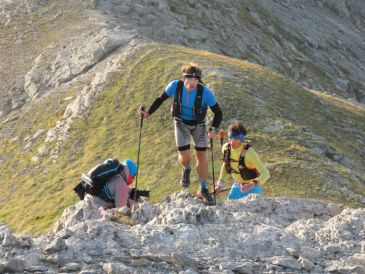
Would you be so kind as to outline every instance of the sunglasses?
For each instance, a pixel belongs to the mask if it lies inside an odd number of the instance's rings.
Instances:
[[[183,76],[184,78],[189,79],[194,78],[198,80],[200,79],[200,77],[194,73],[195,74],[184,73]]]
[[[190,79],[199,80],[199,78],[192,76],[184,76],[184,79]]]

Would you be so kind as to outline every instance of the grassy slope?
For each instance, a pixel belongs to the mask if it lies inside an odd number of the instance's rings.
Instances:
[[[135,111],[142,101],[149,105],[156,96],[160,94],[168,82],[179,77],[181,64],[190,61],[198,62],[206,71],[204,80],[214,91],[223,109],[225,127],[234,118],[242,119],[251,131],[250,137],[254,143],[255,148],[269,167],[272,178],[265,190],[266,195],[285,195],[316,198],[340,201],[345,199],[331,177],[334,173],[340,178],[348,178],[349,170],[320,157],[304,144],[307,137],[303,127],[327,139],[330,144],[344,152],[360,164],[365,160],[357,153],[359,149],[351,131],[338,133],[337,125],[354,123],[361,134],[365,132],[365,112],[347,105],[341,105],[327,98],[323,99],[303,89],[279,75],[256,65],[206,52],[171,46],[156,47],[140,51],[126,62],[124,72],[114,79],[97,99],[87,118],[76,121],[70,130],[70,140],[66,142],[56,164],[45,156],[37,165],[29,161],[42,144],[48,129],[61,117],[67,103],[61,99],[76,93],[77,86],[66,94],[52,95],[22,114],[11,128],[19,139],[9,139],[0,143],[1,155],[12,155],[1,163],[0,170],[3,175],[0,192],[3,200],[0,204],[0,220],[8,224],[17,231],[39,233],[44,232],[58,217],[64,208],[78,200],[71,190],[77,182],[80,175],[102,160],[111,156],[136,159],[139,130],[139,118]],[[152,189],[152,202],[159,201],[172,192],[181,189],[177,184],[180,174],[174,140],[172,119],[169,113],[170,103],[166,102],[152,117],[144,121],[141,155],[141,169],[138,187]],[[22,151],[25,144],[23,138],[27,135],[33,136],[39,129],[46,129],[28,151]],[[285,127],[281,132],[267,133],[261,129],[274,123],[280,123]],[[220,168],[219,143],[215,142],[215,160],[216,179]],[[192,175],[193,182],[190,189],[193,193],[198,185],[195,170]],[[356,192],[365,193],[364,184],[356,185]],[[342,179],[344,185],[349,185],[353,182]],[[1,131],[5,130],[6,125],[2,125]]]

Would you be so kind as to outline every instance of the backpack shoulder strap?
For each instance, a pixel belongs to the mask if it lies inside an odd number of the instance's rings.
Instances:
[[[229,149],[230,145],[228,142],[224,144],[223,147],[222,151],[225,151]]]
[[[243,148],[240,155],[239,164],[243,166],[244,168],[245,166],[245,161],[244,163],[245,156],[248,150],[251,146],[249,143],[246,143]]]
[[[175,94],[174,101],[179,102],[179,104],[182,100],[182,94],[184,82],[181,80],[179,80],[177,85]]]
[[[195,108],[198,109],[200,108],[202,104],[202,100],[204,87],[201,83],[198,83],[197,88],[197,93],[194,104]]]
[[[228,142],[228,144],[224,146],[223,155],[223,160],[225,164],[225,166],[227,173],[231,174],[232,173],[231,160],[231,146]]]

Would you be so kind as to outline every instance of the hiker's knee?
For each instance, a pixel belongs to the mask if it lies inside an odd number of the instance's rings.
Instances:
[[[206,162],[207,160],[206,154],[206,150],[201,151],[197,150],[196,151],[196,158],[198,162]]]
[[[178,158],[180,162],[185,163],[190,161],[191,159],[191,154],[189,149],[184,150],[180,151],[178,153]]]

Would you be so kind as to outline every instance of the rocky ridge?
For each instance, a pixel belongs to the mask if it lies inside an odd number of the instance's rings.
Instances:
[[[364,35],[365,8],[361,0],[351,1],[346,0],[336,1],[323,0],[319,1],[205,1],[199,2],[193,1],[181,2],[174,0],[112,1],[108,0],[92,1],[82,1],[79,6],[63,1],[55,3],[37,0],[7,1],[0,3],[1,19],[2,46],[5,50],[2,57],[6,62],[1,65],[0,80],[4,83],[0,90],[0,117],[5,116],[13,110],[20,108],[35,98],[52,90],[52,88],[84,74],[96,63],[108,57],[111,52],[125,43],[128,36],[132,34],[143,40],[163,43],[184,45],[193,48],[208,50],[240,59],[245,59],[273,69],[307,87],[337,94],[364,103],[365,98],[364,75],[365,60]],[[118,31],[110,35],[117,27]]]
[[[108,14],[111,23],[117,24],[121,22],[129,29],[133,29],[143,37],[148,37],[157,42],[179,44],[194,48],[207,50],[240,59],[244,59],[267,67],[287,76],[296,82],[312,89],[326,90],[364,103],[365,98],[364,75],[364,57],[365,5],[360,1],[269,1],[187,1],[188,4],[173,0],[160,1],[156,0],[145,0],[137,3],[133,1],[125,1],[121,3],[105,0],[98,2],[98,8]]]
[[[66,209],[52,231],[43,236],[20,235],[14,234],[4,224],[0,228],[0,272],[53,273],[65,272],[72,273],[244,273],[274,273],[282,272],[305,273],[365,273],[365,209],[352,209],[309,199],[292,199],[284,197],[274,198],[252,195],[242,200],[221,202],[216,207],[208,207],[200,203],[187,191],[181,191],[170,196],[158,204],[142,203],[130,217],[138,223],[133,226],[107,218],[99,219],[98,210],[82,201]],[[107,216],[113,216],[113,210],[109,210]]]

